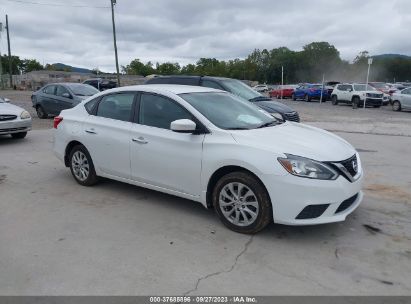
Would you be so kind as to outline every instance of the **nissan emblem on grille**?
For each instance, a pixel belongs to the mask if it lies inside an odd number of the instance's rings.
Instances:
[[[357,161],[355,158],[352,162],[352,166],[353,170],[357,173],[358,172],[358,168]]]

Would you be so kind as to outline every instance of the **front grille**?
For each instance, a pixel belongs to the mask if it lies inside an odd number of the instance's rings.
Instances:
[[[367,93],[367,97],[376,98],[382,98],[383,96],[382,94],[374,93]]]
[[[291,112],[289,113],[285,113],[283,116],[285,120],[296,122],[300,122],[300,118],[298,113],[296,112]]]
[[[342,212],[348,209],[356,200],[358,196],[358,193],[348,199],[342,202],[336,211],[335,214]]]
[[[10,121],[16,119],[17,117],[16,115],[0,114],[0,121]]]
[[[307,206],[300,212],[296,218],[297,219],[311,219],[320,217],[325,211],[328,208],[329,204],[322,204],[320,205],[311,205]]]
[[[353,177],[357,174],[358,170],[358,162],[357,157],[358,156],[354,155],[352,157],[346,160],[340,162],[340,164],[342,164]]]

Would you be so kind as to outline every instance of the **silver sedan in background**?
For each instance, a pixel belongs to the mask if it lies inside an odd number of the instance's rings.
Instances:
[[[14,105],[10,104],[10,100],[5,98],[0,98],[0,135],[6,135],[10,134],[14,138],[19,139],[24,138],[31,129],[32,125],[32,120],[30,114],[24,109]]]
[[[406,88],[401,91],[402,92],[394,93],[391,98],[392,100],[392,107],[394,111],[409,110],[411,110],[411,88]]]

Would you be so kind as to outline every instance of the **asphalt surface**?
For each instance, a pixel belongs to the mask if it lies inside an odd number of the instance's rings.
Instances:
[[[213,212],[194,202],[114,181],[105,181],[91,188],[78,186],[67,169],[52,154],[52,130],[41,130],[44,126],[36,126],[23,141],[0,136],[0,295],[234,295],[411,295],[411,164],[410,160],[411,140],[409,134],[411,113],[394,113],[386,109],[353,110],[349,107],[324,105],[300,103],[287,101],[298,109],[304,121],[314,125],[330,123],[331,129],[349,128],[339,123],[340,118],[351,123],[350,129],[337,133],[353,144],[360,153],[366,174],[364,189],[365,197],[361,206],[343,223],[303,227],[292,227],[274,224],[255,236],[237,234],[224,227]],[[374,124],[382,118],[388,125],[380,130],[375,128],[370,131],[362,128],[365,123]],[[399,124],[395,131],[390,127]]]

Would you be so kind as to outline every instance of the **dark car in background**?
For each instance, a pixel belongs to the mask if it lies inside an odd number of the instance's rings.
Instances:
[[[306,100],[304,101],[309,102],[312,100],[320,100],[322,97],[322,101],[326,101],[330,98],[330,94],[333,90],[331,88],[327,88],[327,86],[323,86],[323,84],[303,84],[294,90],[294,92],[292,95],[292,99],[295,100]]]
[[[98,90],[100,91],[104,91],[110,89],[116,88],[117,86],[117,82],[111,80],[99,78],[95,78],[93,79],[88,79],[83,82],[83,84],[87,84],[92,86]]]
[[[157,76],[146,81],[146,84],[173,84],[208,87],[226,91],[249,101],[268,112],[275,117],[285,120],[299,122],[300,118],[296,111],[288,106],[278,102],[274,101],[270,98],[262,95],[241,81],[236,79],[206,76]]]
[[[55,84],[48,84],[32,94],[31,98],[33,107],[35,108],[39,118],[44,119],[50,115],[54,116],[60,114],[61,111],[67,109],[72,108],[83,100],[100,92],[95,88],[87,84],[71,83],[57,83]]]

